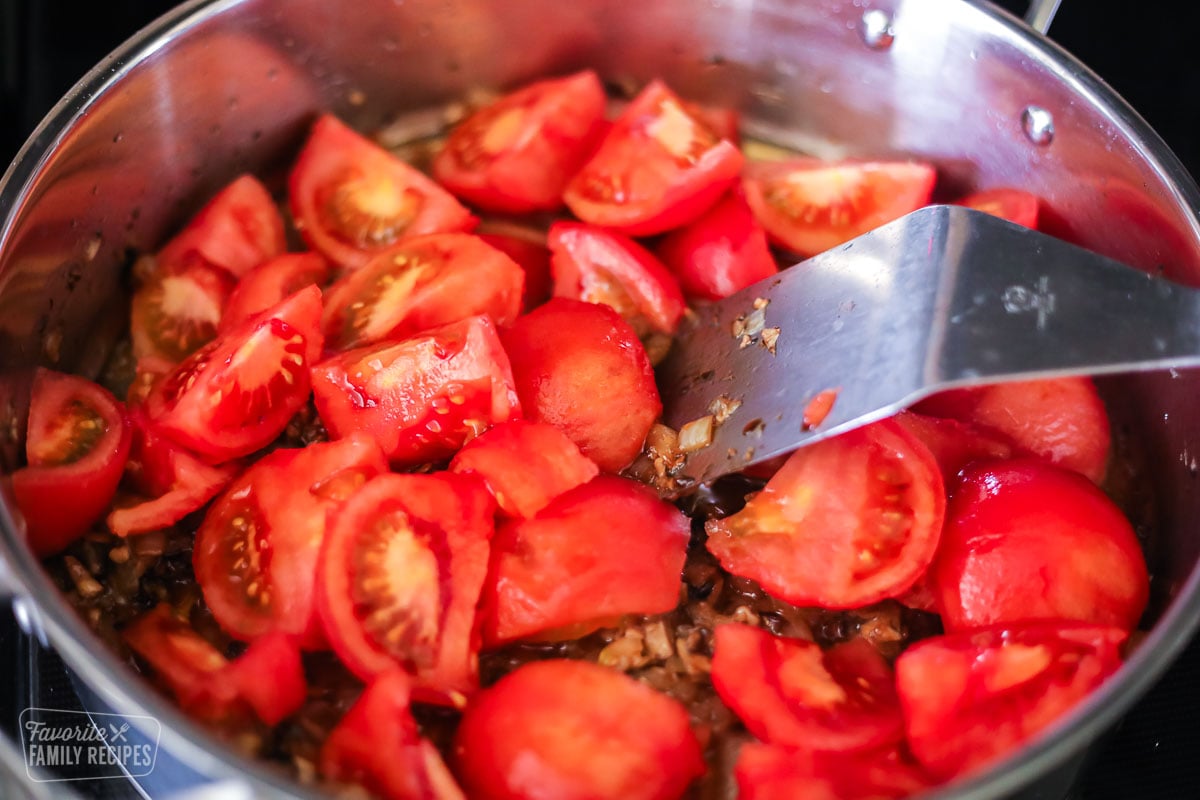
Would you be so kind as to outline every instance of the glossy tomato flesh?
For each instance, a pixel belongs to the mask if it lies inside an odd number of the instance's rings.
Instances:
[[[1040,199],[1035,195],[1025,191],[1007,188],[996,188],[973,193],[959,200],[957,204],[985,212],[1025,227],[1036,229],[1038,225]]]
[[[772,595],[797,605],[852,608],[904,593],[926,571],[936,551],[945,509],[945,488],[934,457],[920,441],[893,420],[885,420],[798,450],[738,514],[706,523],[707,547],[731,573],[755,580]]]
[[[977,461],[1004,459],[1012,456],[1012,448],[1007,439],[995,434],[990,434],[970,424],[947,418],[932,417],[905,410],[897,415],[895,420],[922,442],[932,453],[948,486],[964,468]]]
[[[164,264],[134,293],[131,306],[131,336],[134,356],[139,359],[156,358],[175,364],[215,338],[234,286],[234,279],[227,271],[198,259],[189,263],[173,265]]]
[[[457,770],[469,796],[483,800],[519,800],[532,797],[552,797],[561,800],[675,800],[704,769],[700,746],[690,728],[687,711],[677,701],[615,670],[582,661],[548,660],[524,665],[479,694],[466,709],[454,741]]]
[[[122,404],[103,388],[81,377],[40,369],[34,374],[26,438],[27,465],[11,475],[13,498],[25,521],[27,538],[33,551],[42,558],[60,551],[89,530],[92,525],[103,516],[112,501],[123,472],[131,447],[131,431]]]
[[[936,597],[947,631],[1044,619],[1067,619],[1128,629],[1134,628],[1148,600],[1148,573],[1137,538],[1126,516],[1102,491],[1081,476],[1035,459],[982,464],[966,470],[949,503],[943,537],[933,574]]]
[[[375,438],[394,465],[415,465],[448,458],[468,440],[499,423],[520,417],[521,411],[510,366],[493,323],[486,317],[473,317],[428,331],[404,341],[383,343],[339,354],[317,365],[313,371],[314,403],[331,437],[340,438],[357,431]]]
[[[789,748],[752,742],[740,748],[734,770],[739,800],[882,800],[899,800],[933,787],[934,782],[896,747],[873,751],[842,753],[816,752],[803,748]]]
[[[320,254],[312,252],[288,253],[266,261],[243,275],[231,294],[220,318],[220,328],[222,332],[232,329],[259,313],[270,309],[297,292],[311,285],[323,287],[330,275],[330,265]]]
[[[524,272],[524,283],[522,307],[526,311],[532,310],[550,297],[552,286],[550,262],[551,256],[543,238],[538,240],[526,235],[481,230],[478,235],[485,243],[509,256]]]

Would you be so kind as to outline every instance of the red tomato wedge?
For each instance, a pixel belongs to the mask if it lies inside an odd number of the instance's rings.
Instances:
[[[769,247],[766,232],[753,215],[742,193],[735,191],[728,194],[692,223],[668,234],[658,245],[656,252],[678,279],[683,291],[691,297],[713,300],[721,299],[776,273],[778,269]]]
[[[676,701],[619,672],[582,661],[548,660],[522,666],[479,694],[465,711],[455,739],[455,761],[466,793],[477,800],[523,800],[534,797],[561,800],[676,800],[704,769],[700,746],[691,730],[686,709]]]
[[[851,609],[903,593],[923,574],[935,556],[945,508],[945,489],[938,466],[928,448],[893,420],[884,420],[797,451],[738,514],[706,523],[707,547],[731,573],[755,580],[772,595],[796,605]]]
[[[299,232],[308,244],[337,264],[351,270],[363,266],[372,256],[406,236],[470,230],[477,220],[445,190],[417,170],[345,125],[335,117],[327,114],[318,119],[289,176],[289,204]]]
[[[616,472],[628,465],[640,452],[646,436],[663,409],[649,360],[634,330],[610,307],[556,297],[518,320],[501,334],[511,362],[517,392],[528,419],[555,425],[604,471]]]
[[[925,444],[933,455],[948,485],[963,469],[976,461],[1005,459],[1012,456],[1012,448],[1006,439],[983,431],[970,424],[947,418],[937,418],[906,411],[896,415],[895,420]]]
[[[668,611],[677,605],[690,528],[687,518],[647,487],[625,478],[603,475],[558,496],[531,519],[511,521],[498,529],[494,542],[491,572],[480,609],[485,644],[497,644],[559,629],[584,630],[625,614],[653,614]]]
[[[161,604],[128,625],[121,633],[125,642],[154,672],[157,677],[176,697],[185,711],[209,721],[240,717],[248,709],[269,725],[275,725],[298,710],[306,700],[307,687],[298,647],[283,634],[268,635],[254,641],[242,655],[231,661],[195,631],[187,621],[177,618],[167,604]]]
[[[737,110],[726,106],[718,106],[684,101],[683,106],[689,115],[699,120],[717,136],[721,139],[727,140],[736,145],[740,143],[740,115]]]
[[[479,236],[485,243],[509,256],[524,272],[523,309],[529,311],[545,302],[551,296],[552,284],[550,261],[550,253],[543,240],[538,241],[522,236],[497,232],[479,232]]]
[[[157,431],[140,407],[132,407],[129,414],[132,441],[125,474],[126,481],[144,498],[134,497],[119,500],[105,521],[114,534],[123,537],[167,528],[199,509],[220,492],[241,470],[241,463],[233,462],[218,466],[210,466]]]
[[[252,453],[275,440],[307,399],[310,385],[309,366],[320,351],[322,340],[319,325],[321,310],[320,291],[313,285],[227,332],[192,355],[156,384],[145,403],[148,416],[164,433],[215,464]]]
[[[596,74],[589,70],[566,77],[535,82],[505,96],[468,116],[452,130],[445,144],[433,160],[433,173],[441,184],[460,197],[486,210],[513,213],[556,209],[562,204],[562,194],[569,180],[593,150],[604,128],[605,92]]]
[[[229,184],[202,208],[181,231],[160,250],[156,257],[160,270],[180,266],[186,267],[198,261],[213,267],[221,268],[237,278],[257,265],[284,252],[286,247],[283,219],[268,191],[257,179],[249,175],[243,175]]]
[[[815,642],[777,637],[764,629],[742,624],[722,624],[715,628],[712,668],[712,682],[721,698],[759,739],[774,744],[823,751],[848,751],[872,748],[899,742],[903,736],[903,725],[891,670],[874,646],[860,637],[837,645],[824,652]]]
[[[234,289],[220,318],[220,330],[224,332],[232,329],[259,313],[270,309],[297,292],[311,285],[322,287],[330,277],[331,269],[329,264],[319,253],[305,252],[284,254],[263,263],[243,275]]]
[[[432,743],[421,737],[410,711],[410,679],[397,669],[372,681],[326,739],[320,754],[320,772],[331,780],[360,785],[374,796],[386,800],[463,800],[462,794]]]
[[[740,748],[734,771],[740,800],[899,800],[933,787],[934,782],[895,748],[877,751],[842,753],[817,752],[751,742]]]
[[[228,305],[235,281],[226,270],[198,259],[190,259],[182,263],[161,265],[155,272],[133,295],[131,307],[131,336],[134,356],[138,359],[158,358],[173,365],[216,337],[223,311]]]
[[[942,779],[972,773],[1007,755],[1070,710],[1121,666],[1119,649],[1127,636],[1125,630],[1064,623],[1044,623],[1008,629],[984,629],[922,640],[905,651],[896,662],[897,689],[904,714],[907,737],[912,753],[930,773]]]
[[[510,324],[521,312],[524,272],[513,260],[475,236],[457,232],[410,238],[374,256],[357,270],[346,274],[327,291],[323,324],[328,348],[340,350],[408,336],[473,316],[488,315],[499,326]]]
[[[486,574],[494,505],[480,484],[467,476],[439,475],[385,475],[374,479],[352,496],[331,518],[331,527],[321,554],[318,582],[318,606],[330,643],[346,665],[363,680],[400,667],[416,675],[422,700],[460,706],[478,685],[475,610]]]
[[[340,438],[358,430],[375,438],[394,465],[415,465],[448,458],[467,441],[497,423],[519,418],[521,411],[510,366],[493,323],[486,317],[471,317],[393,344],[387,342],[338,354],[313,368],[313,389],[315,405],[331,437]]]
[[[743,164],[743,156],[735,144],[720,138],[661,81],[653,81],[629,104],[605,136],[596,152],[569,183],[563,199],[579,219],[632,236],[653,235],[690,222],[710,207],[736,181]]]
[[[973,193],[959,200],[957,204],[985,212],[1025,227],[1036,229],[1038,224],[1040,200],[1036,195],[1025,191],[1007,188],[996,188]]]
[[[556,497],[575,487],[588,482],[598,474],[598,466],[580,452],[579,448],[557,428],[543,423],[515,420],[495,427],[465,445],[451,461],[450,468],[454,472],[475,475],[482,479],[494,497],[501,512],[510,517],[531,518]]]
[[[307,649],[319,649],[325,645],[314,597],[318,555],[326,535],[326,515],[372,477],[388,470],[380,449],[369,439],[357,436],[333,442],[317,443],[302,449],[279,449],[262,458],[239,477],[211,507],[197,533],[192,556],[195,575],[214,618],[228,634],[245,641],[276,630],[293,636]]]
[[[754,162],[747,166],[743,185],[748,203],[773,242],[803,257],[809,257],[825,251],[928,204],[936,177],[935,169],[929,164],[901,162],[826,162],[808,157],[781,161]]]
[[[11,475],[13,497],[24,518],[29,545],[41,558],[58,552],[88,531],[104,514],[114,496],[130,452],[131,434],[123,405],[105,389],[84,378],[38,368],[33,379],[25,447],[27,465]]]
[[[684,297],[676,279],[654,255],[628,237],[596,227],[573,222],[558,222],[552,226],[548,235],[555,296],[608,305],[613,308],[641,334],[654,330],[667,334],[674,332],[685,309]]]
[[[1084,377],[1070,377],[1023,382],[1015,382],[954,390],[940,393],[921,402],[914,408],[921,413],[971,423],[984,431],[1010,440],[1017,454],[1036,455],[1064,468],[1078,472],[1098,484],[1106,474],[1111,440],[1110,424],[1106,409],[1091,379]]]
[[[939,554],[933,573],[935,594],[947,631],[1044,619],[1066,619],[1132,630],[1146,605],[1149,591],[1147,569],[1134,529],[1121,511],[1101,490],[1081,476],[1033,459],[977,465],[966,470],[949,504]]]

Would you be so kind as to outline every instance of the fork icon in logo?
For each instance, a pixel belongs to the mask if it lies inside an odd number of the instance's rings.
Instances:
[[[108,743],[113,743],[125,741],[125,734],[129,727],[129,723],[124,723],[119,729],[113,724],[107,725],[112,732],[112,736]]]

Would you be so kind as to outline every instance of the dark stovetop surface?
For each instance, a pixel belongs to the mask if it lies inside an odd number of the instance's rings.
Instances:
[[[1200,103],[1194,100],[1195,87],[1200,86],[1200,56],[1188,24],[1167,22],[1161,15],[1142,13],[1129,0],[1067,0],[1052,30],[1052,37],[1094,69],[1115,88],[1157,129],[1195,176],[1200,174]],[[70,0],[0,0],[0,162],[6,163],[51,104],[97,60],[143,24],[175,4],[167,0],[115,0],[85,4]],[[1171,800],[1200,794],[1200,644],[1195,641],[1169,672],[1102,745],[1096,748],[1073,796],[1079,800]],[[58,708],[70,708],[70,690],[57,659],[20,634],[7,608],[0,607],[0,676],[5,676],[0,694],[0,730],[11,737],[20,708],[40,702]],[[111,782],[77,786],[95,797],[116,798],[131,797]],[[1005,0],[1000,4],[1019,13],[1024,3]]]

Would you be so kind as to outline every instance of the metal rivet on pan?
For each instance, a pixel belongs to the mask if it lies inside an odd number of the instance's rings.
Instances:
[[[1024,109],[1021,119],[1023,129],[1028,139],[1034,144],[1044,146],[1051,142],[1055,134],[1052,114],[1045,109],[1031,104]]]
[[[893,44],[895,37],[892,18],[887,12],[877,9],[871,9],[864,12],[861,19],[860,32],[863,40],[870,48],[878,50],[886,50]]]

